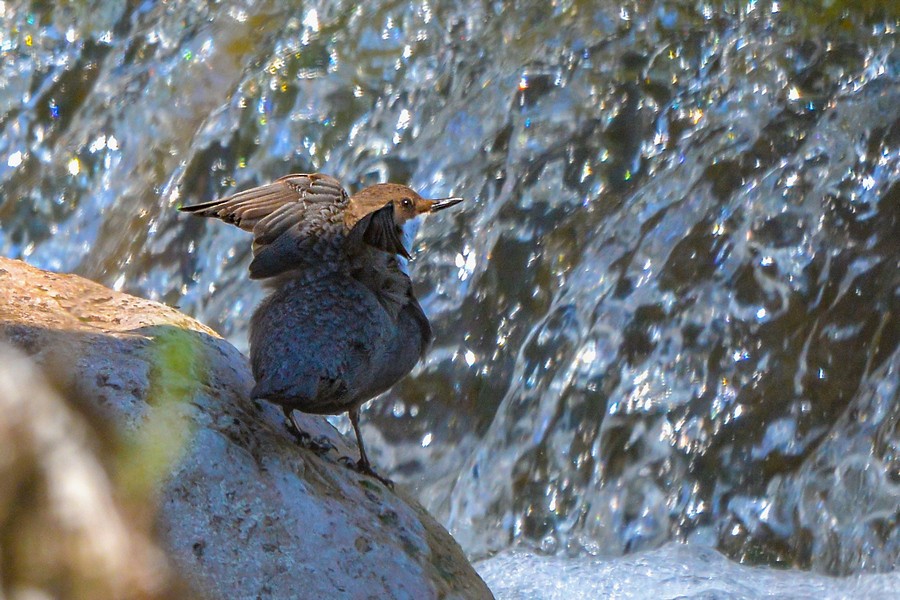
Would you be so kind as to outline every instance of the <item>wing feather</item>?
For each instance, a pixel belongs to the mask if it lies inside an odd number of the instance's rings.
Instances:
[[[312,174],[293,174],[282,177],[272,183],[239,192],[229,197],[195,205],[181,207],[179,210],[206,217],[214,217],[236,225],[245,231],[254,231],[259,223],[286,205],[296,204],[323,203],[346,204],[349,199],[347,193],[336,179],[325,174],[314,173]],[[294,215],[301,216],[299,212]]]
[[[286,272],[328,263],[332,253],[339,249],[344,236],[343,212],[349,201],[349,196],[337,180],[330,176],[315,173],[287,175],[269,184],[243,191],[219,200],[179,208],[183,211],[206,217],[215,217],[254,234],[253,247],[254,261],[250,264],[251,278],[262,279],[279,275]]]

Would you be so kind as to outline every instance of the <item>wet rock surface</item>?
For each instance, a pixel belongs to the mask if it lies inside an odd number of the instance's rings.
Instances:
[[[343,467],[338,458],[353,451],[326,420],[297,414],[299,426],[315,440],[328,442],[334,448],[321,454],[302,448],[286,429],[280,411],[265,403],[252,404],[247,398],[252,381],[244,356],[209,329],[169,307],[116,292],[81,277],[44,272],[15,260],[0,259],[0,338],[22,350],[49,374],[59,390],[83,403],[122,438],[120,455],[111,461],[115,481],[133,497],[142,496],[157,507],[156,528],[173,564],[198,591],[213,597],[491,597],[488,590],[451,536],[419,506],[374,480]]]

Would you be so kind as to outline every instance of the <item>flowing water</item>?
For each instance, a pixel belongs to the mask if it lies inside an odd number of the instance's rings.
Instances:
[[[429,221],[420,230],[411,271],[424,307],[436,327],[436,344],[414,374],[367,408],[364,429],[380,468],[411,487],[475,558],[518,544],[543,554],[612,556],[682,540],[715,547],[738,561],[799,566],[833,574],[891,570],[900,560],[900,56],[895,4],[810,2],[800,9],[777,2],[595,2],[571,0],[365,2],[330,0],[291,3],[247,0],[214,2],[0,2],[0,252],[45,268],[81,274],[125,291],[180,306],[246,350],[246,323],[263,290],[246,282],[250,240],[235,228],[178,214],[177,205],[207,200],[293,172],[323,171],[339,177],[352,189],[382,180],[407,182],[427,196],[462,195],[468,202]]]

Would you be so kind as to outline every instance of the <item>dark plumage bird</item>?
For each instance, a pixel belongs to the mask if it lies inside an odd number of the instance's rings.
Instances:
[[[349,414],[360,449],[359,470],[373,474],[359,429],[359,409],[364,402],[383,392],[408,373],[421,358],[432,340],[432,329],[412,291],[412,284],[398,257],[410,258],[403,241],[404,226],[419,215],[439,211],[461,202],[462,198],[425,199],[406,186],[395,184],[375,184],[350,197],[337,180],[324,174],[294,174],[223,199],[179,209],[200,216],[215,217],[253,233],[250,279],[263,279],[273,290],[252,315],[250,331],[251,364],[256,383],[251,397],[280,404],[291,423],[291,410],[315,414]]]

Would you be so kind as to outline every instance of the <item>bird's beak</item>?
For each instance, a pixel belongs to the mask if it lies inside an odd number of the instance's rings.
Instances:
[[[447,198],[433,200],[429,212],[434,212],[448,208],[458,204],[463,201],[463,198],[457,197],[451,197]]]

